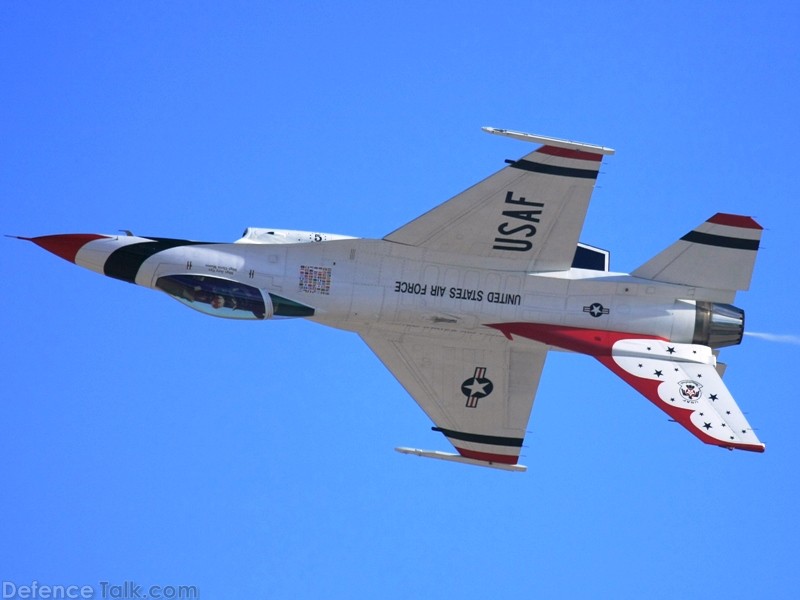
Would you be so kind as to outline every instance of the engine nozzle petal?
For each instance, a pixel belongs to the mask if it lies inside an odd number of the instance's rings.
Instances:
[[[745,312],[737,307],[727,304],[698,301],[696,305],[696,316],[693,343],[706,345],[712,348],[718,348],[741,344],[744,332]]]

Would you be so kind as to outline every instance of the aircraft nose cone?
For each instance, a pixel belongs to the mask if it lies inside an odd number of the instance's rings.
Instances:
[[[105,238],[106,236],[94,234],[59,234],[55,235],[41,236],[33,238],[24,238],[35,243],[42,248],[68,261],[75,263],[75,258],[79,250],[86,244],[92,241]]]

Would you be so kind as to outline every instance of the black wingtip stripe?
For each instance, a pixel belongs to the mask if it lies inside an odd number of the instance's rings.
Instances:
[[[542,164],[537,162],[522,159],[517,161],[508,160],[506,161],[511,167],[532,172],[568,177],[591,179],[596,179],[598,175],[598,170],[576,168]]]
[[[449,438],[470,442],[509,447],[521,447],[523,443],[523,438],[515,438],[477,434],[462,432],[436,427],[432,427],[433,431],[439,432]]]
[[[759,240],[754,240],[730,237],[706,233],[696,231],[692,231],[681,238],[684,241],[718,247],[756,251],[759,249]]]

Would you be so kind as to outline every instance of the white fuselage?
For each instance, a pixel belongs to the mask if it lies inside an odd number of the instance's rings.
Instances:
[[[695,300],[703,300],[703,289],[653,282],[623,274],[580,269],[550,273],[526,273],[467,265],[458,257],[437,254],[387,241],[345,238],[333,241],[314,243],[261,244],[253,243],[181,245],[157,252],[142,262],[135,274],[135,284],[153,288],[160,277],[181,274],[213,277],[243,283],[315,308],[312,321],[347,330],[362,331],[375,323],[449,331],[480,330],[485,334],[502,335],[483,326],[494,323],[525,322],[651,335],[676,342],[691,342],[695,324]],[[86,245],[76,256],[76,263],[102,273],[106,257],[121,246],[140,243],[146,239],[127,236],[105,238]]]

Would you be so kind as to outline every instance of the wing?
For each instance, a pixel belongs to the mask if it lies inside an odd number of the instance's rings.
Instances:
[[[536,344],[522,348],[512,347],[507,341],[489,336],[473,335],[467,341],[442,339],[433,336],[405,334],[374,329],[361,336],[436,425],[433,430],[443,433],[457,450],[459,455],[407,449],[397,450],[485,466],[525,470],[517,464],[548,346]]]
[[[614,151],[599,147],[530,136],[534,140],[548,139],[546,144],[497,172],[488,178],[386,236],[385,240],[465,257],[474,264],[476,258],[485,258],[487,266],[532,271],[567,270],[572,264],[591,194],[597,177],[603,155]]]
[[[710,347],[694,344],[680,344],[633,334],[527,323],[506,323],[489,325],[502,332],[509,339],[516,335],[560,348],[593,356],[637,390],[703,442],[727,448],[763,452],[766,447],[759,440],[722,380],[717,368],[716,358]]]
[[[691,344],[677,344],[655,339],[623,339],[614,343],[610,355],[596,357],[604,364],[703,442],[727,448],[763,452],[766,447],[760,441],[725,385],[715,367],[716,360],[710,347]]]

